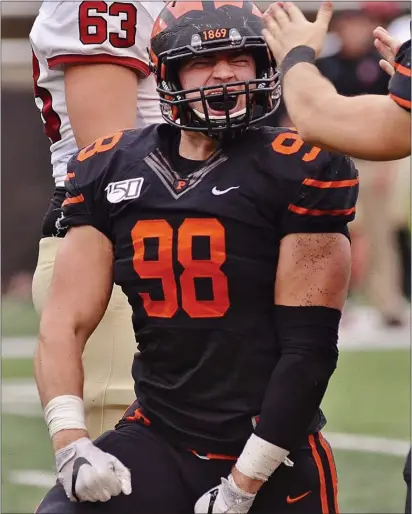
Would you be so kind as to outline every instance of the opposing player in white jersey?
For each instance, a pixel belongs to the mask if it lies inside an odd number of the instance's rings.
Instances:
[[[33,281],[33,301],[37,311],[41,312],[45,302],[52,275],[55,257],[64,234],[59,221],[61,214],[60,207],[65,198],[64,181],[67,171],[67,163],[80,147],[88,146],[101,136],[101,145],[105,145],[105,137],[120,129],[140,127],[162,121],[154,78],[150,75],[147,50],[153,22],[164,5],[161,1],[125,2],[85,1],[81,2],[49,1],[43,3],[30,33],[30,38],[33,50],[33,73],[35,98],[51,144],[51,160],[56,189],[43,222],[37,266]],[[104,318],[89,339],[83,356],[85,375],[84,399],[87,416],[87,427],[92,438],[113,427],[134,398],[130,364],[136,345],[131,322],[131,308],[119,287],[115,287]]]

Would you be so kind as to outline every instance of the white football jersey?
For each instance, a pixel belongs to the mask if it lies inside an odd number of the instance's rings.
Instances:
[[[67,162],[78,150],[68,116],[65,98],[64,66],[68,64],[93,63],[115,63],[135,69],[141,78],[138,89],[136,128],[164,121],[161,115],[154,75],[149,73],[149,62],[147,50],[154,21],[164,6],[163,1],[123,2],[85,1],[84,2],[61,1],[44,1],[31,31],[30,36],[33,52],[33,67],[34,89],[36,104],[40,110],[46,133],[51,143],[51,159],[56,186],[63,186],[67,168]]]

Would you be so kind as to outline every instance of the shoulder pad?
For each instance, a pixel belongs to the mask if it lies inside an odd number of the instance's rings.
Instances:
[[[153,149],[156,145],[158,140],[157,131],[158,125],[151,125],[141,129],[133,129],[117,132],[113,134],[99,138],[95,142],[79,151],[68,163],[68,172],[75,173],[78,184],[86,184],[97,180],[103,177],[110,178],[114,173],[118,176],[132,164],[144,159]],[[115,167],[113,164],[115,160]]]
[[[269,171],[284,178],[292,180],[301,180],[329,162],[331,157],[330,153],[318,147],[306,144],[299,135],[295,128],[277,128],[263,127],[262,131],[265,148],[265,150],[262,162]]]
[[[127,164],[131,159],[126,149],[137,139],[139,130],[130,130],[128,131],[119,131],[113,134],[99,138],[93,143],[81,149],[68,163],[68,174],[75,174],[78,184],[86,184],[94,181],[106,173],[114,156],[121,154],[121,163]]]

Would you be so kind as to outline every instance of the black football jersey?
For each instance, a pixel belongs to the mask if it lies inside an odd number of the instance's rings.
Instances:
[[[402,45],[396,56],[395,63],[395,72],[390,81],[389,86],[390,95],[394,101],[409,112],[411,112],[411,39]]]
[[[358,187],[357,173],[349,158],[305,145],[294,130],[268,128],[250,129],[239,139],[219,150],[187,176],[182,177],[174,170],[169,157],[169,141],[176,138],[177,129],[165,124],[120,133],[101,139],[83,150],[69,162],[66,186],[69,194],[63,205],[64,218],[59,222],[68,227],[91,225],[111,239],[114,250],[114,278],[124,291],[133,310],[133,323],[140,352],[133,364],[136,394],[145,415],[155,426],[166,427],[168,435],[185,447],[210,452],[227,453],[240,451],[253,428],[252,420],[259,412],[267,384],[279,357],[273,316],[274,288],[280,241],[286,234],[312,232],[338,232],[347,234],[347,223],[354,218]]]

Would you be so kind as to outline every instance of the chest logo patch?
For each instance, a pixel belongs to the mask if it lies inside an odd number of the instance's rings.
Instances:
[[[145,178],[140,177],[132,179],[109,183],[105,190],[107,193],[107,200],[111,203],[118,203],[124,200],[128,200],[140,197],[141,189]]]

